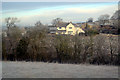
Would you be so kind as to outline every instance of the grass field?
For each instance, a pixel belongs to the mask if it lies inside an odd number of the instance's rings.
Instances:
[[[2,64],[2,77],[5,78],[118,78],[118,67],[116,66],[101,65],[97,65],[83,64],[65,64],[51,63],[35,62],[7,62],[9,61],[5,62],[5,60]]]

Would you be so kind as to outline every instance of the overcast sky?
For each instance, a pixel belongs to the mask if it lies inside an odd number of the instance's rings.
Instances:
[[[83,22],[87,20],[87,18],[92,17],[95,19],[93,20],[97,20],[98,17],[103,14],[109,14],[111,17],[112,15],[118,8],[118,3],[116,2],[98,2],[94,3],[90,2],[86,3],[88,2],[83,3],[85,2],[3,2],[2,5],[2,13],[3,25],[4,23],[4,19],[8,17],[16,17],[20,20],[19,25],[24,26],[29,26],[34,25],[35,22],[40,20],[43,24],[50,24],[52,20],[58,17],[63,19],[63,21],[70,22],[68,21],[77,22]]]

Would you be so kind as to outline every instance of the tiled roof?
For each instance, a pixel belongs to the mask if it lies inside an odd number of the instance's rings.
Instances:
[[[64,22],[60,23],[57,25],[55,26],[60,27],[65,27],[69,24],[71,23],[72,24],[76,27],[81,27],[82,24],[76,24],[71,22],[69,23],[64,23],[66,22],[62,23]]]
[[[60,22],[62,23],[59,23],[55,26],[60,27],[65,27],[70,23]]]
[[[76,27],[81,27],[82,24],[77,24],[71,23]]]

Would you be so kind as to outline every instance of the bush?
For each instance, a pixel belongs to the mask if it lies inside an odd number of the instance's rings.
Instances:
[[[70,44],[71,42],[70,36],[59,35],[55,37],[56,41],[54,42],[56,42],[55,46],[57,54],[57,58],[60,63],[66,62],[70,60],[72,55],[72,50],[73,52],[72,47]]]
[[[29,57],[27,57],[27,52],[29,41],[30,40],[26,37],[23,37],[19,42],[18,46],[17,47],[17,52],[18,60],[24,60]]]
[[[87,29],[85,32],[86,35],[91,36],[89,35],[94,35],[99,34],[98,30],[92,29]]]
[[[17,60],[36,61],[50,62],[69,63],[81,63],[100,64],[107,64],[118,65],[120,64],[119,57],[120,55],[118,51],[118,47],[117,36],[111,36],[111,37],[104,35],[98,34],[100,35],[93,36],[95,35],[92,35],[97,33],[94,31],[88,31],[89,36],[81,36],[77,35],[73,36],[67,35],[53,35],[55,36],[48,35],[46,30],[45,29],[41,29],[38,27],[33,27],[35,28],[31,28],[27,34],[25,36],[16,38],[17,42],[13,42],[14,41],[12,38],[4,37],[2,39],[3,43],[2,52],[4,61],[5,60]],[[12,45],[11,46],[11,41],[12,43]],[[20,40],[17,40],[18,39]]]

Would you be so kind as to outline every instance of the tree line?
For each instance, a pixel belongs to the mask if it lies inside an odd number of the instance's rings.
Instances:
[[[37,61],[50,62],[67,63],[78,64],[82,63],[97,64],[106,64],[119,65],[120,63],[119,57],[120,57],[118,41],[118,36],[114,36],[110,35],[108,36],[100,34],[98,35],[90,35],[86,36],[82,35],[82,36],[77,35],[73,36],[69,35],[49,35],[47,26],[43,25],[41,22],[37,22],[34,27],[31,28],[27,30],[26,34],[22,35],[21,36],[22,31],[19,27],[14,24],[18,21],[17,18],[8,18],[7,20],[6,18],[7,30],[7,35],[9,36],[5,37],[3,34],[2,39],[2,58],[3,60],[18,61]]]

